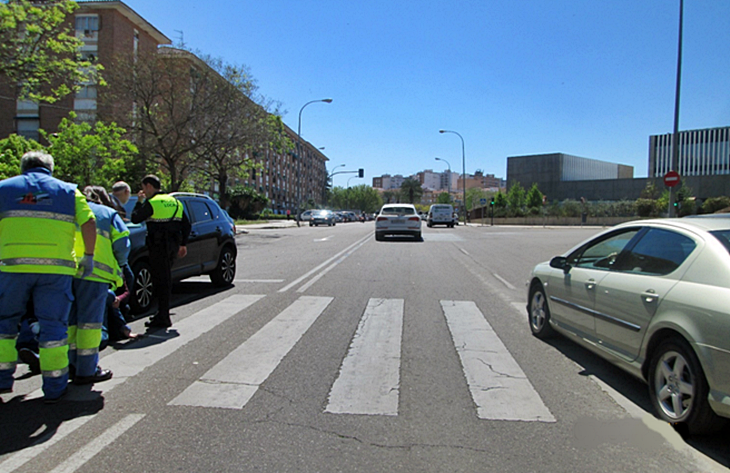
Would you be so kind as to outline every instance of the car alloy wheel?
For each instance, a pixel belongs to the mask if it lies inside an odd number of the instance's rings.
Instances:
[[[226,246],[222,251],[219,259],[218,266],[210,273],[211,281],[217,286],[227,286],[233,283],[236,271],[236,256],[234,252],[230,247]]]
[[[143,313],[150,309],[153,301],[154,291],[151,268],[145,261],[141,261],[133,267],[134,283],[130,303],[132,311],[138,314]]]
[[[709,388],[699,361],[687,342],[679,338],[674,338],[662,342],[652,356],[647,379],[652,403],[661,418],[673,424],[685,424],[690,434],[705,434],[714,432],[722,428],[727,422],[712,411],[707,400]]]
[[[533,335],[539,338],[547,338],[555,333],[549,323],[550,318],[550,314],[544,290],[539,282],[535,282],[531,289],[529,301],[528,314],[531,331]]]

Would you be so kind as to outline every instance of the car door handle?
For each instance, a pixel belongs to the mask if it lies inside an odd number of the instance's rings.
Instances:
[[[650,289],[643,293],[641,297],[646,303],[653,303],[657,301],[659,297],[659,295],[655,293],[655,291]]]
[[[594,279],[590,279],[584,283],[587,290],[594,290],[596,286],[595,280]]]

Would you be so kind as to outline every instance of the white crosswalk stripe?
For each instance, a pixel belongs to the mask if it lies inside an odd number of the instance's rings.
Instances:
[[[398,408],[401,352],[400,352],[402,333],[404,299],[370,299],[339,373],[330,393],[326,412],[344,414],[397,415]]]
[[[441,301],[441,305],[467,380],[472,397],[477,406],[478,418],[499,420],[555,422],[555,419],[545,405],[517,363],[496,334],[474,302],[468,301]]]
[[[285,356],[325,309],[334,298],[328,297],[302,296],[246,341],[168,404],[178,405],[242,409]]]

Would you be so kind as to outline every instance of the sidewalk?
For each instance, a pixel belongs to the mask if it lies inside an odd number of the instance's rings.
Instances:
[[[296,227],[296,220],[293,219],[289,220],[272,220],[260,223],[243,225],[236,225],[236,230],[237,234],[245,234],[250,229],[254,230],[265,229],[276,229]]]

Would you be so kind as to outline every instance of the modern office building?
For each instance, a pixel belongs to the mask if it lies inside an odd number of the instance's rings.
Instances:
[[[717,128],[683,131],[678,133],[678,169],[672,169],[672,133],[650,136],[649,143],[649,161],[648,176],[655,177],[663,177],[669,170],[676,170],[682,177],[697,176],[730,175],[730,127]]]

